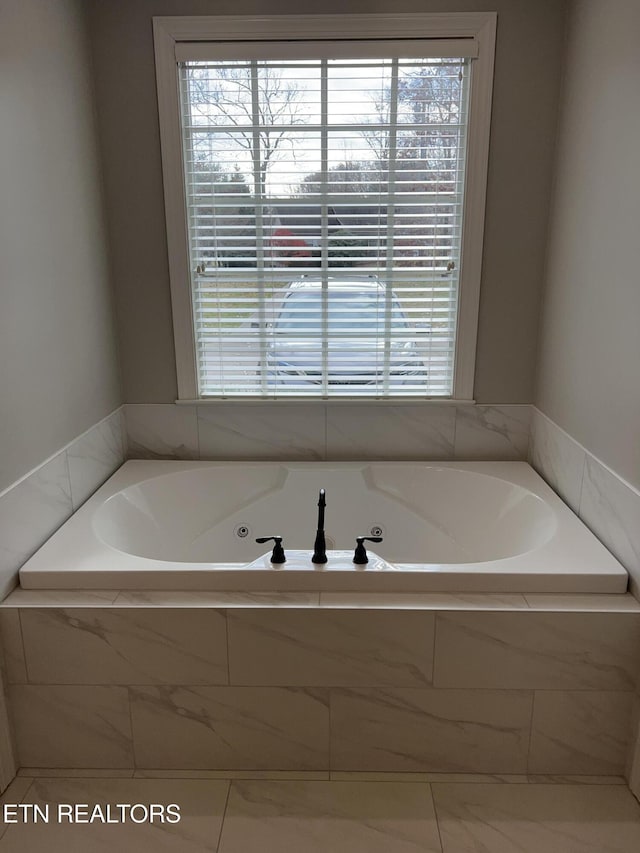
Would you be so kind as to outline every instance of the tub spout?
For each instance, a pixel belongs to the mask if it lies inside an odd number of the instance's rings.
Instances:
[[[318,504],[318,514],[317,531],[314,546],[314,552],[312,558],[312,562],[318,564],[323,564],[327,562],[325,537],[324,528],[324,512],[326,504],[325,497],[325,490],[320,488]]]

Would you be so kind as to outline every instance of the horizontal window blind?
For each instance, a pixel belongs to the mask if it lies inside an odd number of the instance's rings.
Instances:
[[[458,303],[470,61],[463,48],[455,54],[450,41],[441,57],[432,47],[420,57],[417,44],[391,49],[371,42],[335,57],[299,44],[281,59],[273,45],[263,46],[263,57],[234,46],[236,57],[204,56],[204,46],[198,46],[198,58],[179,60],[185,183],[199,389],[202,397],[446,397],[452,394]]]

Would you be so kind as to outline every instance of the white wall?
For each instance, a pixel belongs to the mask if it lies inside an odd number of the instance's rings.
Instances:
[[[640,305],[640,4],[636,0],[574,0],[570,9],[564,85],[561,99],[555,185],[552,198],[546,282],[541,323],[537,404],[532,423],[531,460],[567,499],[581,517],[629,570],[632,590],[640,596]],[[636,732],[628,772],[631,789],[640,798],[640,734]]]
[[[550,233],[546,288],[541,327],[537,407],[594,455],[638,489],[640,485],[640,98],[640,4],[637,0],[576,0],[571,9]]]
[[[98,159],[90,60],[82,0],[2,0],[0,7],[0,160],[2,171],[2,192],[0,196],[0,492],[120,405],[121,397],[103,215],[100,168]]]

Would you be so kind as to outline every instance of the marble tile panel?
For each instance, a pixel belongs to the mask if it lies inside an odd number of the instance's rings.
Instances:
[[[587,455],[579,512],[581,518],[584,522],[628,570],[632,580],[632,589],[636,594],[640,592],[640,493],[631,487],[589,455]]]
[[[48,804],[51,816],[55,815],[58,803],[71,804],[110,805],[115,816],[117,804],[177,804],[180,808],[180,820],[176,823],[160,822],[156,819],[152,822],[136,823],[129,817],[122,822],[108,824],[97,821],[90,823],[68,823],[50,819],[48,823],[30,823],[11,826],[0,844],[1,853],[89,853],[110,853],[115,850],[143,853],[216,853],[230,783],[223,781],[185,780],[94,779],[89,781],[76,779],[36,779],[29,792],[30,801],[44,808]],[[135,813],[138,818],[143,814],[139,808]]]
[[[620,775],[624,772],[631,731],[631,718],[632,694],[623,692],[597,691],[535,691],[529,759],[529,772],[536,774],[599,774]]]
[[[139,459],[199,459],[198,427],[196,406],[168,404],[127,404],[124,408],[128,443],[128,458]]]
[[[41,590],[17,588],[0,604],[0,613],[9,608],[52,607],[95,607],[108,606],[114,603],[118,595],[118,590],[75,590],[57,589]]]
[[[327,608],[361,609],[424,610],[506,610],[529,609],[524,596],[519,594],[504,594],[480,593],[476,594],[422,593],[366,593],[348,592],[342,593],[320,592],[320,606]]]
[[[431,773],[427,772],[341,771],[331,771],[330,776],[332,780],[373,781],[420,782],[470,783],[495,784],[528,784],[528,777],[524,774],[493,774],[471,773]]]
[[[354,611],[237,610],[228,612],[230,684],[288,685],[387,685],[424,686],[430,684],[432,669],[434,616],[426,612]]]
[[[476,405],[456,406],[455,458],[465,460],[526,460],[528,452],[531,411],[531,407],[527,405],[504,405],[498,406]]]
[[[614,613],[544,612],[525,611],[516,613],[449,613],[436,615],[436,641],[434,661],[434,685],[438,687],[487,688],[633,690],[637,676],[637,658],[640,645],[640,615],[636,613]]]
[[[227,684],[227,655],[225,615],[214,609],[186,609],[119,608],[81,609],[32,608],[21,611],[22,630],[28,674],[31,683],[54,684],[213,684]]]
[[[8,786],[0,797],[0,810],[7,804],[16,804],[22,802],[29,790],[32,784],[32,779],[27,779],[15,778]],[[0,837],[1,839],[9,825],[2,819],[0,822]]]
[[[554,423],[534,407],[532,414],[529,457],[531,464],[577,514],[579,508],[583,474],[586,456],[584,449]]]
[[[325,690],[269,688],[222,687],[138,687],[130,689],[136,760],[136,766],[148,768],[182,768],[234,770],[241,769],[319,770],[328,769],[329,727],[328,696]]]
[[[421,771],[436,772],[525,773],[533,695],[527,691],[444,690],[391,688],[385,689],[331,690],[331,770]]]
[[[329,771],[298,771],[258,770],[199,770],[195,769],[185,770],[137,769],[134,774],[135,778],[199,778],[222,779],[242,779],[288,781],[310,781],[327,780],[331,777]]]
[[[440,853],[441,849],[430,790],[427,784],[406,785],[390,782],[374,784],[350,781],[296,783],[292,782],[266,782],[234,781],[232,785],[218,853],[245,853],[256,850],[266,853],[281,853],[286,850],[312,853]]]
[[[320,592],[247,592],[199,591],[122,591],[117,595],[116,604],[119,607],[133,606],[138,607],[213,607],[222,609],[231,608],[287,608],[318,607]]]
[[[568,784],[575,785],[579,784],[588,785],[617,785],[626,786],[626,781],[624,776],[608,775],[565,774],[564,774],[528,774],[527,779],[530,784]]]
[[[68,461],[74,511],[79,508],[94,491],[124,462],[124,445],[122,433],[120,412],[118,411],[97,424],[73,442],[66,450]]]
[[[422,459],[453,459],[456,407],[449,405],[414,406],[410,405],[384,406],[372,403],[352,406],[340,405],[327,407],[327,458],[333,460],[364,460],[387,459],[403,460]]]
[[[252,405],[223,403],[219,405],[199,406],[197,410],[200,453],[201,459],[282,460],[321,460],[325,458],[326,435],[324,406],[299,404],[292,406],[285,403]]]
[[[26,478],[0,496],[0,598],[4,597],[15,585],[18,568],[69,518],[73,510],[66,453],[62,451]]]
[[[444,853],[544,853],[635,853],[640,847],[640,806],[623,786],[515,785],[511,786],[473,785],[433,785],[433,792]]]
[[[569,611],[626,612],[640,613],[640,602],[633,596],[629,594],[575,594],[549,593],[531,594],[527,593],[524,597],[530,609],[541,611],[558,611],[565,612]]]
[[[14,727],[16,753],[20,766],[110,768],[133,767],[133,759],[130,718],[127,691],[120,687],[15,685],[9,688],[9,698]]]
[[[0,634],[2,641],[2,650],[4,657],[4,663],[5,683],[25,683],[27,679],[19,612],[13,609],[0,608]]]
[[[133,768],[123,769],[110,768],[106,769],[100,768],[65,768],[21,767],[18,771],[18,777],[40,778],[80,778],[84,779],[105,778],[132,778],[134,774]]]

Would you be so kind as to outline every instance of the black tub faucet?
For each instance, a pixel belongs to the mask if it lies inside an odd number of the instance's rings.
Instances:
[[[359,565],[363,565],[368,563],[368,558],[364,544],[365,541],[369,541],[377,543],[384,541],[382,536],[361,536],[356,538],[356,547],[353,560],[353,563]]]
[[[270,562],[273,564],[283,564],[286,562],[286,558],[282,543],[282,536],[270,536],[268,537],[260,537],[255,539],[256,543],[262,544],[270,541],[274,541],[274,545]]]
[[[316,564],[323,564],[327,562],[325,537],[324,530],[324,512],[326,504],[325,497],[325,490],[320,488],[318,504],[318,512],[317,531],[314,546],[314,552],[312,558],[312,562]]]

